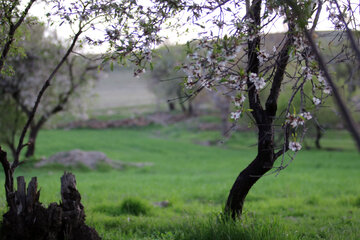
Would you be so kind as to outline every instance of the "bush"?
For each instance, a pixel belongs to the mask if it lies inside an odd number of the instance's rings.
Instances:
[[[149,214],[150,210],[150,208],[147,204],[140,200],[135,198],[126,198],[122,203],[120,207],[122,213],[127,214],[129,214],[137,216],[141,215],[145,215]]]

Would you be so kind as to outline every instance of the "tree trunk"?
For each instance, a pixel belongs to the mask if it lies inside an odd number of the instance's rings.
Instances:
[[[315,145],[317,149],[322,149],[321,145],[320,144],[320,140],[322,136],[322,130],[320,126],[318,125],[320,124],[315,124],[316,132],[316,134]]]
[[[189,116],[193,116],[194,115],[194,111],[192,103],[192,102],[189,98],[188,103],[188,108],[187,112]]]
[[[181,94],[181,88],[178,88],[177,91],[177,96],[179,104],[183,113],[186,113],[186,108],[184,104],[182,95]]]
[[[35,152],[35,148],[37,136],[39,131],[41,127],[37,124],[38,125],[32,126],[31,125],[30,130],[28,143],[27,150],[25,156],[28,158],[34,156]]]
[[[271,125],[259,127],[258,154],[256,158],[240,173],[232,187],[229,194],[225,208],[225,213],[235,220],[241,216],[245,199],[249,191],[254,184],[267,172],[273,167],[274,161],[273,129]]]
[[[5,172],[5,181],[6,197],[9,209],[3,216],[3,222],[1,228],[1,235],[3,240],[93,240],[97,240],[101,239],[93,228],[88,227],[85,223],[85,214],[83,205],[81,203],[81,197],[76,188],[76,183],[75,176],[70,173],[64,173],[61,179],[61,192],[62,200],[61,204],[51,203],[47,209],[39,202],[40,193],[37,189],[37,181],[36,177],[32,178],[26,191],[26,185],[24,177],[21,176],[17,178],[17,190],[14,192],[13,183],[13,172],[7,159],[5,152],[0,149],[0,160]]]
[[[61,192],[62,200],[61,204],[51,203],[47,209],[39,202],[40,193],[37,189],[37,181],[36,177],[31,179],[26,192],[26,184],[23,176],[17,177],[17,191],[10,193],[9,211],[3,215],[3,222],[1,232],[4,240],[82,240],[96,240],[101,239],[93,228],[88,227],[85,223],[85,217],[84,208],[80,201],[81,197],[76,188],[76,183],[75,176],[70,173],[64,173],[61,179]]]
[[[13,159],[17,158],[16,157],[16,148],[14,144],[15,143],[10,143],[6,145],[9,147],[9,148],[11,152]]]
[[[169,101],[168,102],[169,111],[171,112],[175,110],[175,104],[176,103]]]

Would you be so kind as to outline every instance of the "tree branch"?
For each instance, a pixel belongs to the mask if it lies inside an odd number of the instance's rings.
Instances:
[[[7,41],[4,46],[3,50],[0,57],[0,72],[1,72],[4,66],[6,57],[9,52],[11,48],[11,44],[13,43],[16,30],[17,30],[24,20],[26,16],[32,5],[36,0],[30,0],[30,1],[25,9],[21,15],[21,16],[17,22],[13,25],[14,24],[10,24],[10,27],[8,35],[9,37]],[[13,10],[12,8],[11,12]]]
[[[339,11],[340,19],[343,23],[345,25],[346,31],[350,41],[352,47],[355,52],[359,62],[360,64],[360,51],[352,33],[348,26],[347,22],[346,22],[342,13],[341,14],[341,10],[337,0],[333,1],[336,3],[338,11]]]
[[[341,97],[335,84],[332,78],[329,73],[322,56],[321,56],[311,35],[307,29],[304,29],[305,33],[305,35],[311,46],[319,64],[320,69],[323,71],[325,77],[327,82],[330,86],[332,90],[335,99],[342,116],[347,124],[350,132],[352,135],[357,145],[358,150],[360,151],[360,135],[354,121]]]
[[[277,100],[279,95],[282,82],[283,81],[286,68],[290,56],[289,55],[289,51],[292,46],[294,41],[293,36],[294,25],[293,24],[289,24],[289,30],[287,36],[287,40],[280,52],[278,56],[277,63],[277,67],[273,80],[269,96],[268,97],[266,103],[266,111],[268,115],[268,116],[273,117],[276,115],[277,107]]]
[[[315,18],[313,24],[313,25],[311,29],[311,33],[313,33],[315,30],[316,26],[317,26],[320,15],[322,8],[323,3],[322,0],[318,0],[318,7]]]
[[[247,83],[248,89],[249,103],[250,107],[253,111],[251,112],[257,124],[261,124],[263,121],[263,113],[264,111],[261,105],[259,95],[255,86],[248,78]],[[248,40],[248,57],[247,74],[249,77],[250,73],[259,73],[259,66],[260,64],[257,56],[257,52],[260,47],[260,36],[256,36],[254,40]],[[247,13],[250,19],[254,20],[254,24],[250,27],[248,31],[249,35],[257,34],[259,30],[257,28],[261,23],[261,6],[262,0],[255,0],[250,8],[250,12]]]
[[[74,48],[77,41],[82,32],[82,31],[81,27],[77,33],[76,33],[70,46],[65,54],[61,60],[52,72],[48,78],[43,85],[39,93],[38,94],[36,101],[29,117],[24,127],[20,136],[18,144],[16,153],[16,157],[13,162],[11,167],[13,171],[19,164],[19,156],[22,149],[24,147],[23,142],[28,129],[30,125],[33,120],[38,107],[41,99],[43,95],[46,90],[50,85],[51,81],[54,77],[55,75],[64,63]]]

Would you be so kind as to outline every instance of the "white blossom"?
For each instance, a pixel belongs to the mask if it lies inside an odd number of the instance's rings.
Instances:
[[[305,66],[306,67],[302,67],[303,72],[304,70],[305,80],[311,80],[313,75],[312,76],[311,69],[309,67]]]
[[[315,97],[312,98],[314,99],[312,99],[314,104],[317,105],[319,105],[321,102],[321,100]]]
[[[239,96],[241,97],[233,97],[234,104],[236,107],[240,107],[242,104],[246,99],[247,98],[243,95]]]
[[[257,77],[257,75],[258,74],[254,73],[251,72],[249,76],[249,80],[252,82],[256,81]]]
[[[294,114],[289,114],[288,113],[287,118],[285,122],[289,124],[294,128],[298,127],[300,125],[304,125],[304,120],[300,117]]]
[[[255,82],[254,83],[254,84],[257,90],[259,90],[263,89],[266,85],[265,81],[262,77],[257,79],[259,80]]]
[[[258,90],[260,90],[266,86],[266,82],[265,82],[264,78],[261,77],[259,78],[256,73],[250,73],[249,77],[249,81],[253,83],[254,83],[255,88]]]
[[[239,109],[238,111],[232,112],[231,113],[231,119],[232,119],[236,120],[240,118],[241,114],[241,112]]]
[[[325,85],[324,89],[323,90],[324,93],[326,94],[330,94],[332,90],[330,86],[329,85]]]
[[[202,81],[201,82],[201,86],[205,87],[207,90],[211,91],[213,86],[212,82],[208,80],[204,80]]]
[[[258,59],[260,63],[261,64],[262,64],[267,61],[268,61],[269,56],[268,52],[267,54],[264,50],[260,50],[262,51],[259,51],[258,55]]]
[[[188,89],[191,89],[195,84],[192,77],[190,75],[189,77],[188,75],[187,80],[184,85],[186,85],[184,86]]]
[[[325,81],[324,77],[322,73],[322,72],[319,72],[319,74],[317,78],[320,83],[326,82]]]
[[[307,120],[313,119],[312,118],[312,116],[310,112],[304,112],[300,114],[301,116]]]
[[[289,149],[295,152],[301,150],[302,147],[300,143],[298,142],[289,142]]]

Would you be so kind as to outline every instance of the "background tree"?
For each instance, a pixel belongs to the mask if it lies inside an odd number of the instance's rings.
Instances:
[[[97,233],[86,225],[83,207],[80,202],[80,195],[76,188],[75,176],[65,173],[62,179],[62,204],[51,204],[46,210],[39,202],[39,193],[37,189],[37,181],[34,177],[29,184],[27,192],[25,191],[26,185],[24,177],[18,177],[18,187],[15,191],[13,175],[16,168],[21,164],[20,157],[21,150],[29,144],[24,144],[24,139],[39,107],[45,93],[53,82],[56,75],[68,60],[83,33],[90,29],[94,31],[104,29],[102,37],[92,38],[88,35],[83,40],[90,44],[97,45],[108,44],[109,52],[103,56],[104,61],[118,59],[122,63],[126,61],[132,61],[138,66],[134,75],[142,73],[147,62],[147,58],[152,55],[150,50],[162,40],[157,34],[160,30],[160,26],[166,18],[171,16],[174,11],[164,3],[148,6],[139,4],[135,1],[123,1],[117,2],[110,0],[88,1],[48,0],[47,2],[51,10],[47,15],[52,23],[59,21],[60,26],[65,23],[72,27],[73,33],[70,37],[70,43],[64,53],[57,61],[56,65],[43,80],[19,138],[13,163],[8,161],[6,152],[0,149],[0,161],[3,167],[5,175],[5,192],[9,210],[4,216],[2,227],[5,239],[99,239]],[[0,68],[1,74],[7,73],[3,71],[8,59],[10,50],[14,48],[14,41],[17,30],[23,22],[28,12],[35,0],[29,2],[17,1],[1,1],[2,7],[0,17],[4,26],[1,31],[5,33],[3,37],[5,43],[1,45]],[[25,10],[20,10],[22,6],[26,6]]]
[[[8,62],[11,66],[16,66],[16,70],[14,74],[6,77],[0,78],[0,86],[3,94],[12,97],[13,104],[10,105],[21,111],[21,115],[30,116],[33,102],[40,89],[42,81],[49,73],[49,67],[55,66],[57,60],[66,50],[54,34],[44,37],[45,28],[41,24],[33,25],[29,28],[29,37],[25,40],[19,43],[25,53],[25,57],[9,57]],[[39,131],[52,116],[64,110],[70,110],[76,106],[78,112],[82,104],[81,99],[88,89],[98,77],[98,63],[89,61],[83,57],[73,55],[67,59],[64,66],[60,68],[50,87],[44,96],[38,107],[37,115],[31,123],[28,142],[28,147],[25,156],[30,157],[35,154],[36,139]],[[3,131],[10,131],[5,129],[11,126],[11,134],[6,134],[3,140],[12,150],[16,148],[16,142],[21,124],[11,124],[12,118],[18,118],[14,116],[3,121]],[[8,112],[8,106],[3,105],[2,112]],[[11,111],[12,114],[19,115],[18,111]],[[14,159],[16,152],[12,151]]]
[[[0,143],[4,144],[10,150],[13,157],[16,155],[16,140],[20,133],[22,128],[26,121],[26,116],[12,98],[12,97],[7,94],[0,94],[0,116],[1,114],[0,123]]]
[[[156,52],[154,52],[152,60],[152,69],[147,76],[148,83],[149,89],[162,101],[166,101],[168,104],[170,112],[171,111],[175,110],[175,104],[177,101],[182,111],[190,115],[193,114],[193,108],[191,99],[187,100],[187,94],[182,83],[185,76],[183,72],[175,69],[186,59],[185,46],[181,45],[167,45],[156,49]]]

